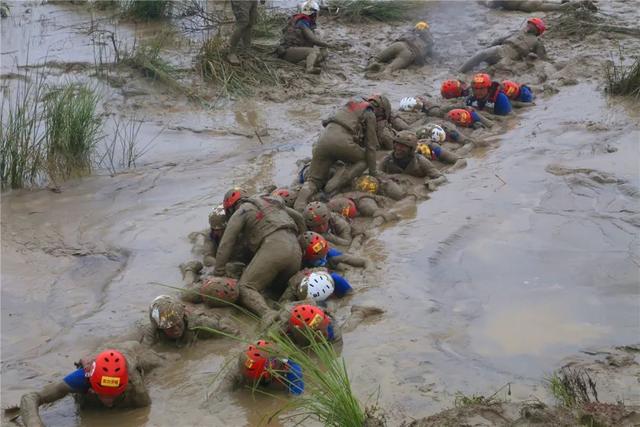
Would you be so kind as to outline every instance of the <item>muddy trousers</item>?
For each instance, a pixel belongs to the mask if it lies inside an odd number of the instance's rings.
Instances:
[[[245,47],[251,47],[252,30],[257,20],[257,0],[231,0],[231,5],[236,21],[234,29],[229,41],[230,49],[235,50],[241,39]]]
[[[341,126],[335,123],[329,123],[312,151],[312,158],[309,170],[309,178],[305,182],[299,193],[294,206],[296,210],[301,211],[305,208],[310,197],[325,186],[327,182],[331,167],[336,161],[342,161],[347,163],[348,170],[344,173],[351,175],[366,170],[366,152],[365,148],[355,143],[352,134]],[[338,178],[331,186],[339,185]]]
[[[326,58],[326,52],[317,47],[290,47],[286,49],[282,59],[296,64],[305,61],[306,71],[311,72],[323,62]]]
[[[504,59],[516,59],[518,55],[513,47],[506,45],[500,45],[484,49],[479,52],[468,60],[460,67],[459,72],[465,73],[471,70],[476,66],[484,62],[490,65],[494,65]]]
[[[569,3],[560,4],[543,1],[528,0],[523,2],[522,0],[516,1],[511,0],[509,1],[504,1],[496,2],[498,7],[499,6],[506,10],[521,11],[529,13],[538,12],[550,12],[564,9],[568,7]]]
[[[286,283],[300,268],[302,256],[300,246],[293,231],[284,229],[276,231],[265,238],[249,264],[244,271],[239,281],[239,300],[240,304],[261,317],[271,310],[260,292],[268,288],[276,280]]]
[[[415,60],[415,56],[409,47],[405,42],[399,41],[392,44],[381,52],[374,56],[374,59],[378,62],[389,63],[385,70],[390,72],[405,68],[412,64]]]

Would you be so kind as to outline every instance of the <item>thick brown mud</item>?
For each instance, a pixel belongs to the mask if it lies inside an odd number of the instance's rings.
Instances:
[[[541,379],[564,363],[563,359],[584,349],[635,343],[638,333],[640,191],[638,106],[602,95],[602,50],[612,50],[622,36],[599,34],[576,42],[554,37],[545,41],[555,62],[521,70],[518,78],[556,95],[539,97],[535,106],[504,123],[505,131],[479,131],[493,144],[471,154],[466,168],[447,175],[449,182],[416,208],[403,212],[404,220],[381,229],[360,251],[374,261],[368,271],[353,270],[347,275],[357,290],[344,304],[377,305],[387,310],[383,318],[345,335],[342,348],[358,398],[385,409],[390,425],[426,416],[451,405],[456,392],[489,394],[510,382],[513,401],[536,397],[548,401]],[[2,195],[2,406],[18,403],[20,396],[68,373],[76,360],[147,321],[147,306],[155,296],[168,290],[152,283],[180,284],[179,264],[195,257],[187,235],[206,226],[207,214],[231,185],[248,183],[254,190],[273,183],[284,186],[293,179],[296,159],[308,156],[320,130],[320,120],[349,97],[375,92],[388,92],[395,107],[402,97],[436,90],[471,51],[522,22],[526,14],[490,11],[474,3],[432,2],[425,9],[441,56],[425,67],[400,71],[393,79],[367,80],[361,75],[369,53],[398,32],[398,25],[325,23],[323,32],[330,40],[353,42],[348,50],[331,53],[326,70],[305,97],[289,99],[274,89],[269,102],[261,97],[233,102],[209,111],[133,74],[123,73],[125,85],[117,88],[91,78],[105,95],[104,114],[145,120],[140,138],[149,140],[162,131],[137,168],[111,176],[105,171],[60,185],[61,194],[47,190],[15,191]],[[240,348],[235,341],[220,339],[177,351],[181,359],[149,374],[148,382],[154,405],[144,410],[79,413],[70,398],[41,411],[46,423],[57,426],[144,425],[257,425],[280,406],[278,400],[241,391],[226,395],[212,395],[217,374]],[[19,72],[16,65],[49,61],[85,64],[85,68],[46,67],[50,79],[87,78],[96,53],[86,33],[103,15],[92,15],[81,7],[61,4],[16,3],[2,25],[2,75]],[[603,397],[640,405],[637,386],[604,383]],[[603,2],[604,12],[624,23],[638,18],[625,2]],[[119,24],[123,40],[153,34],[154,26]],[[622,38],[627,50],[638,52],[638,39]],[[254,135],[259,128],[265,132],[261,143]],[[496,71],[497,78],[511,76],[503,70]],[[251,324],[244,331],[252,338]],[[3,86],[14,81],[3,77]]]

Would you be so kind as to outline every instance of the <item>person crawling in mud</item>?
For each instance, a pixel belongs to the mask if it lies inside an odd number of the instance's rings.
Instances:
[[[275,189],[271,194],[271,196],[280,197],[283,201],[286,206],[293,209],[296,198],[298,194],[299,189],[293,187],[280,187]]]
[[[331,297],[341,298],[352,292],[353,289],[348,280],[336,272],[332,272],[325,267],[317,267],[313,268],[305,268],[297,273],[289,280],[287,288],[279,300],[280,303],[287,302],[309,300],[314,301],[314,303],[321,304]]]
[[[325,203],[315,201],[310,203],[304,208],[303,215],[307,229],[315,232],[321,235],[329,242],[334,245],[348,247],[352,241],[351,228],[350,224],[342,215],[332,212]]]
[[[547,12],[563,10],[574,7],[577,5],[583,5],[596,12],[597,8],[592,0],[571,1],[569,0],[554,1],[542,0],[489,0],[481,2],[481,3],[490,8],[500,8],[511,11],[520,11],[529,13],[536,12]]]
[[[301,249],[303,253],[302,258],[302,268],[327,267],[337,270],[342,269],[341,264],[349,265],[353,267],[362,268],[366,268],[366,259],[342,252],[336,249],[331,247],[324,237],[317,233],[311,231],[307,231],[301,235],[299,239]]]
[[[493,127],[494,123],[483,115],[471,107],[459,108],[449,111],[445,118],[455,125],[466,128],[480,129],[483,128],[489,128]]]
[[[387,64],[383,72],[388,73],[403,69],[413,64],[423,65],[433,54],[433,40],[429,30],[429,26],[426,22],[422,21],[416,24],[413,29],[407,32],[385,49],[375,55],[365,70],[376,73],[383,70],[383,62]]]
[[[139,341],[144,345],[151,346],[161,341],[170,342],[180,347],[193,343],[198,339],[214,338],[222,336],[211,330],[220,331],[227,334],[238,336],[239,332],[231,322],[215,313],[206,313],[202,312],[196,313],[174,298],[167,295],[161,295],[154,299],[149,308],[150,323],[143,329]]]
[[[425,184],[432,183],[436,185],[446,182],[446,178],[442,174],[432,163],[420,154],[416,153],[417,143],[417,138],[414,132],[408,131],[403,131],[398,133],[395,140],[393,152],[386,156],[381,163],[381,170],[386,173],[393,174],[405,174],[418,177],[425,177],[429,179]]]
[[[456,126],[451,123],[445,123],[443,122],[437,123],[428,123],[424,126],[417,129],[416,131],[416,135],[419,140],[430,139],[434,142],[441,144],[443,142],[457,143],[462,145],[473,144],[474,140],[457,130]],[[434,130],[441,129],[444,133],[444,139],[442,142],[442,137],[440,132],[436,130],[436,135],[434,135]]]
[[[361,191],[349,191],[338,195],[330,199],[327,204],[328,208],[333,212],[340,214],[349,221],[358,216],[365,217],[369,217],[374,219],[372,226],[378,226],[397,219],[397,215],[384,208],[390,205],[394,202],[387,197]]]
[[[461,98],[465,98],[470,95],[470,89],[469,85],[465,82],[461,80],[457,79],[449,79],[442,82],[440,91],[442,98],[447,99]]]
[[[429,139],[419,140],[415,151],[431,161],[438,161],[445,164],[453,165],[457,163],[457,167],[459,167],[466,163],[466,161],[450,151],[445,149],[440,145],[446,141],[446,133],[443,128],[437,125],[433,125]]]
[[[501,84],[501,90],[509,99],[513,107],[520,108],[529,107],[535,105],[533,101],[534,97],[533,92],[529,86],[508,80],[504,80]]]
[[[547,28],[543,20],[539,18],[529,18],[523,30],[518,31],[514,33],[496,40],[487,48],[482,50],[469,59],[460,67],[459,71],[463,73],[470,71],[476,66],[484,62],[490,65],[502,63],[507,66],[509,61],[520,61],[526,59],[546,59],[546,51],[540,37]]]
[[[319,10],[319,6],[317,2],[313,0],[308,0],[302,4],[301,12],[292,16],[283,30],[283,36],[276,52],[280,58],[293,63],[300,63],[304,61],[306,68],[306,72],[312,74],[318,74],[322,71],[319,66],[326,58],[327,55],[325,50],[318,47],[326,48],[331,45],[321,40],[315,33],[317,15]]]
[[[22,396],[20,404],[20,414],[25,427],[37,427],[44,426],[38,410],[39,406],[52,403],[64,398],[69,394],[73,395],[80,407],[109,408],[113,407],[122,408],[139,408],[151,405],[151,399],[143,381],[144,374],[162,363],[163,359],[151,350],[146,349],[136,342],[123,342],[115,349],[107,349],[92,357],[80,360],[76,365],[76,369],[61,380],[47,385],[41,391],[28,393]]]
[[[388,120],[391,113],[391,106],[389,101],[384,95],[374,95],[362,101],[351,100],[331,117],[323,122],[325,129],[313,149],[308,179],[304,182],[294,205],[295,209],[300,212],[304,209],[313,195],[322,189],[329,193],[336,191],[344,185],[368,169],[370,175],[377,175],[376,153],[379,146],[377,121],[382,120]],[[331,167],[338,161],[344,161],[348,166],[342,173],[334,175],[328,183]]]
[[[466,106],[475,107],[482,111],[487,107],[492,108],[491,112],[496,115],[501,116],[510,114],[512,110],[511,102],[507,96],[501,89],[500,83],[492,81],[490,76],[484,72],[474,75],[472,82],[472,95],[466,99]]]
[[[296,235],[305,231],[306,227],[301,214],[294,210],[285,206],[281,199],[264,196],[249,196],[243,189],[235,188],[228,191],[225,195],[223,203],[228,222],[217,252],[214,276],[225,276],[227,264],[241,235],[245,238],[247,245],[254,255],[250,262],[243,272],[238,283],[239,293],[239,304],[261,317],[265,316],[271,311],[261,293],[271,286],[276,281],[284,283],[299,270],[301,262],[301,250]]]

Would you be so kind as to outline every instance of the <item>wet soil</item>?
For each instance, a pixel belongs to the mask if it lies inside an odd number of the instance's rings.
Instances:
[[[401,222],[383,228],[359,250],[374,262],[368,270],[348,272],[357,292],[343,304],[377,305],[387,310],[383,318],[345,335],[343,350],[358,398],[383,407],[390,425],[427,416],[451,406],[456,392],[490,394],[510,382],[513,401],[535,398],[550,402],[541,380],[579,350],[634,343],[638,335],[638,235],[640,204],[638,105],[602,95],[603,52],[613,51],[621,42],[629,53],[640,52],[638,39],[619,34],[596,33],[579,40],[549,37],[545,41],[553,62],[518,67],[518,79],[547,94],[498,129],[473,134],[487,138],[491,146],[473,152],[465,169],[448,174],[449,182],[416,208],[405,211]],[[75,359],[101,347],[103,342],[129,334],[137,323],[146,322],[149,301],[168,290],[151,283],[180,284],[179,264],[194,257],[188,234],[205,227],[208,212],[232,184],[249,184],[252,190],[273,183],[284,186],[292,180],[297,159],[308,156],[320,130],[319,121],[349,97],[375,92],[388,93],[394,106],[403,96],[437,92],[437,87],[474,49],[522,23],[526,14],[488,10],[474,3],[433,2],[424,9],[440,53],[436,61],[424,67],[400,71],[393,78],[365,79],[362,72],[370,52],[392,38],[399,26],[382,24],[345,25],[330,19],[320,23],[321,33],[333,41],[349,40],[351,47],[331,54],[325,72],[311,85],[306,79],[290,100],[275,88],[269,97],[234,100],[210,111],[132,72],[118,72],[119,86],[90,77],[96,53],[87,33],[98,22],[113,25],[105,16],[77,5],[12,3],[12,16],[2,21],[2,86],[14,84],[19,65],[50,61],[45,69],[52,81],[80,78],[95,83],[103,95],[106,117],[135,117],[144,121],[140,137],[148,141],[163,130],[136,168],[111,176],[105,171],[60,185],[61,194],[45,190],[14,191],[2,194],[2,406],[16,403],[21,395],[69,372]],[[151,373],[148,382],[154,405],[144,410],[103,413],[77,412],[70,398],[42,411],[45,422],[54,425],[258,425],[280,402],[241,391],[230,395],[211,396],[217,373],[239,348],[237,343],[222,339],[180,350],[181,360]],[[637,368],[624,383],[601,381],[603,397],[640,405]],[[603,13],[621,23],[633,24],[639,13],[627,2],[603,2]],[[120,22],[116,28],[123,40],[151,36],[158,26]],[[497,78],[513,76],[505,70],[494,70]],[[262,144],[254,135],[261,128]]]

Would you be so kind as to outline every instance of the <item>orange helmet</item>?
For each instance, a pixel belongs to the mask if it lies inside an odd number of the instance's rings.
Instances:
[[[325,203],[316,201],[308,203],[303,212],[303,217],[305,221],[307,228],[318,233],[326,233],[329,229],[329,221],[331,217],[331,212]]]
[[[225,195],[223,201],[223,207],[227,216],[231,215],[235,209],[237,203],[242,199],[247,197],[246,192],[242,189],[237,187],[228,191]]]
[[[294,204],[297,197],[298,191],[293,189],[290,189],[285,187],[281,187],[274,190],[271,194],[273,196],[278,196],[282,198],[286,206],[290,207],[292,208]]]
[[[447,119],[458,125],[465,127],[469,127],[473,122],[473,120],[470,112],[464,109],[452,109],[447,115]]]
[[[243,354],[244,358],[241,358],[241,372],[244,377],[255,382],[262,380],[271,380],[271,375],[268,371],[271,366],[269,354],[270,343],[260,339],[255,345],[250,344]]]
[[[89,378],[90,385],[93,390],[98,395],[114,397],[121,395],[126,389],[128,382],[128,373],[126,359],[123,354],[115,350],[110,349],[104,351],[98,355],[93,363]]]
[[[508,80],[504,80],[502,83],[502,88],[507,97],[511,99],[515,99],[518,97],[520,90],[520,85],[512,81]]]
[[[323,335],[327,336],[328,327],[331,322],[330,318],[325,313],[323,310],[315,306],[308,304],[301,304],[296,306],[292,309],[289,321],[289,330],[292,331],[296,329],[301,329],[307,327],[315,331],[320,331]]]
[[[228,307],[230,304],[225,303],[235,303],[239,297],[239,290],[236,279],[224,277],[212,277],[205,278],[200,288],[200,293],[204,296],[203,300],[206,305],[210,307]],[[209,299],[205,296],[214,297]]]
[[[324,258],[327,254],[329,250],[329,245],[325,238],[319,234],[311,231],[306,231],[300,238],[300,242],[303,253],[303,260],[308,261],[315,261]]]
[[[475,75],[474,76],[472,82],[472,87],[475,89],[486,88],[490,88],[492,83],[491,76],[490,78],[489,74],[483,73],[479,73]]]
[[[348,219],[354,218],[357,214],[357,209],[355,204],[353,200],[346,197],[333,197],[327,204],[330,210],[334,212],[339,213],[343,216]]]
[[[462,97],[464,89],[463,84],[460,80],[454,80],[450,79],[444,81],[441,86],[441,94],[443,98],[448,99]]]
[[[537,30],[537,34],[538,36],[542,35],[545,31],[546,30],[546,26],[543,20],[539,18],[531,18],[527,20],[527,23],[532,24]]]

